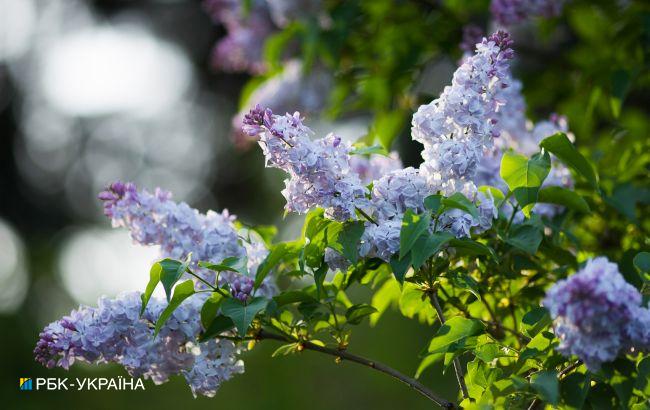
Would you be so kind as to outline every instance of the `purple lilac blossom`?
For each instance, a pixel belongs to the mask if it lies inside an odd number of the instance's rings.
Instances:
[[[604,257],[598,257],[588,261],[583,269],[570,277],[557,283],[548,291],[543,304],[549,311],[554,321],[554,331],[560,342],[557,350],[565,356],[576,355],[593,371],[598,370],[602,363],[612,361],[620,354],[633,348],[648,349],[647,326],[648,322],[647,309],[640,306],[642,298],[638,290],[624,280],[616,265]]]
[[[265,71],[266,67],[263,61],[263,49],[266,38],[274,32],[275,28],[270,18],[266,2],[259,0],[254,1],[249,11],[245,11],[240,0],[204,0],[204,7],[215,23],[223,25],[226,31],[226,36],[219,40],[212,52],[212,65],[217,69],[229,72],[248,72],[254,74],[259,74]]]
[[[377,257],[389,262],[392,255],[398,252],[399,248],[401,224],[402,224],[401,218],[392,219],[384,221],[378,225],[367,223],[364,233],[361,239],[361,245],[359,251],[360,256],[365,257]]]
[[[283,71],[264,82],[253,91],[247,100],[246,107],[236,114],[232,120],[233,133],[232,138],[239,147],[246,148],[250,143],[255,141],[256,135],[251,136],[241,131],[245,115],[253,108],[258,105],[269,108],[275,112],[287,112],[297,110],[304,114],[317,113],[323,109],[326,103],[328,94],[333,84],[333,75],[321,65],[316,65],[307,72],[303,71],[303,64],[298,60],[290,60],[284,64]]]
[[[249,268],[254,275],[257,266],[268,252],[260,239],[253,235],[249,235],[251,243],[246,243],[240,239],[239,234],[233,223],[236,218],[224,210],[221,214],[212,211],[202,214],[185,203],[177,203],[171,200],[171,193],[157,188],[152,194],[145,190],[138,191],[133,183],[115,182],[98,195],[104,203],[104,213],[111,219],[113,227],[124,227],[130,230],[131,236],[135,242],[143,245],[160,247],[160,256],[184,261],[192,253],[192,267],[195,273],[210,281],[214,281],[215,273],[197,266],[198,261],[218,263],[229,257],[248,257]],[[264,296],[272,296],[276,290],[271,278],[263,283],[258,292]],[[220,276],[221,284],[235,280],[240,274],[233,272],[223,272]]]
[[[400,219],[407,209],[420,213],[424,211],[424,199],[432,193],[425,179],[419,175],[418,170],[411,167],[393,171],[374,182],[372,192],[372,203],[374,210],[374,216],[377,220],[382,221],[397,217]]]
[[[393,171],[401,170],[403,167],[402,163],[397,152],[391,152],[388,156],[377,154],[372,154],[368,157],[361,155],[352,155],[350,159],[350,166],[353,172],[359,175],[359,177],[364,185],[367,185],[374,181],[378,180],[383,176]]]
[[[475,54],[465,59],[453,76],[452,85],[446,87],[439,98],[419,108],[412,121],[412,138],[424,145],[423,157],[424,161],[419,170],[432,183],[439,183],[442,191],[446,193],[450,191],[444,185],[463,185],[462,181],[472,181],[484,152],[492,148],[494,138],[500,134],[497,111],[505,103],[497,98],[499,90],[508,86],[504,81],[508,76],[508,62],[513,56],[510,37],[507,33],[499,31],[477,44]]]
[[[566,0],[492,0],[491,7],[491,11],[494,18],[500,25],[508,26],[538,17],[543,17],[548,18],[557,16],[561,13]]]
[[[330,270],[335,271],[339,270],[342,272],[346,272],[349,266],[350,266],[350,262],[347,258],[337,251],[331,248],[326,248],[325,251],[324,258],[330,269]]]
[[[257,136],[266,160],[266,166],[282,169],[289,176],[285,181],[285,188],[282,192],[286,200],[285,210],[301,214],[317,207],[323,208],[327,217],[341,221],[356,218],[356,208],[365,208],[368,204],[366,197],[367,189],[362,183],[358,175],[351,170],[350,163],[351,145],[332,133],[320,139],[312,139],[313,132],[303,124],[299,114],[273,115],[270,109],[263,109],[258,106],[245,116],[243,129],[249,136]]]
[[[114,299],[101,298],[97,307],[83,306],[61,319],[48,325],[40,334],[34,353],[37,361],[49,368],[57,366],[67,369],[76,361],[98,364],[115,363],[122,365],[131,376],[150,379],[156,384],[164,383],[173,375],[179,374],[184,376],[194,395],[214,396],[221,383],[244,371],[244,364],[238,357],[241,351],[232,341],[212,339],[199,345],[197,338],[201,330],[200,311],[205,298],[197,295],[183,302],[174,312],[155,338],[153,325],[167,305],[164,301],[155,298],[151,299],[141,318],[140,313],[141,305],[140,292],[129,292],[121,295]]]

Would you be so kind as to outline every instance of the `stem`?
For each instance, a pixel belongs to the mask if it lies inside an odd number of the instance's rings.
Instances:
[[[506,232],[510,230],[509,229],[512,223],[519,208],[519,205],[515,205],[513,208],[513,211],[511,216],[506,226],[505,230]]]
[[[389,375],[398,380],[404,383],[442,408],[451,409],[455,409],[456,405],[449,401],[438,396],[425,386],[416,380],[405,375],[392,368],[380,363],[342,350],[338,350],[316,345],[310,342],[300,342],[304,349],[310,350],[330,355],[343,360],[347,360],[376,370]],[[259,340],[274,340],[284,342],[297,342],[297,341],[285,336],[267,332],[261,329],[256,338]]]
[[[464,373],[462,367],[458,358],[453,359],[453,364],[457,380],[462,393],[463,399],[468,399],[469,395],[467,387],[464,378]],[[434,307],[441,324],[445,324],[445,318],[437,297],[436,293],[433,289],[431,292],[427,292],[431,303]]]
[[[198,275],[194,273],[189,269],[187,269],[186,272],[193,276],[203,283],[210,287],[212,291],[216,291],[224,296],[229,296],[226,292],[219,288],[214,286]]]
[[[355,207],[358,212],[365,218],[370,222],[378,226],[379,224],[371,217],[364,211],[360,208],[359,207]]]

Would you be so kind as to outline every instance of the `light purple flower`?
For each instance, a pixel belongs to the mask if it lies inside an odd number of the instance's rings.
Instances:
[[[588,261],[583,269],[570,277],[557,283],[548,291],[543,304],[549,311],[554,321],[555,334],[561,340],[557,350],[565,356],[576,355],[593,371],[598,370],[602,363],[612,361],[621,353],[639,344],[643,347],[647,347],[646,331],[639,331],[647,321],[647,316],[639,317],[641,296],[637,289],[627,283],[620,273],[616,264],[610,262],[603,256]]]
[[[491,11],[493,16],[498,23],[502,25],[507,26],[522,22],[537,17],[544,17],[548,18],[557,16],[561,13],[566,0],[492,0],[491,7]]]
[[[212,211],[202,214],[185,203],[177,203],[171,200],[171,194],[158,188],[152,194],[145,190],[139,191],[133,183],[123,183],[118,181],[112,184],[104,191],[99,194],[99,198],[104,202],[104,213],[111,218],[113,227],[124,227],[130,230],[131,236],[136,243],[149,246],[160,246],[160,256],[184,261],[192,253],[192,269],[208,281],[214,281],[215,276],[214,272],[198,267],[196,262],[201,261],[219,263],[228,257],[249,258],[250,267],[254,269],[268,252],[259,238],[254,235],[250,236],[252,243],[244,245],[233,223],[236,218],[224,210],[221,214]],[[260,295],[272,296],[276,291],[270,276],[258,291]],[[232,272],[222,272],[220,278],[221,284],[234,280],[239,274]]]
[[[114,299],[100,298],[98,307],[81,307],[65,317],[48,325],[41,333],[34,352],[36,360],[48,368],[58,366],[67,369],[76,361],[98,364],[105,363],[117,363],[123,366],[131,376],[150,379],[157,384],[165,383],[172,375],[180,374],[184,376],[194,395],[214,396],[221,383],[244,371],[243,363],[238,357],[241,350],[228,340],[212,340],[198,345],[197,338],[202,328],[200,322],[200,311],[205,297],[196,295],[185,301],[176,309],[155,338],[153,325],[166,306],[165,302],[155,298],[151,299],[142,317],[140,317],[141,301],[139,292],[124,293]]]
[[[471,181],[476,172],[478,164],[484,153],[492,147],[494,138],[500,134],[497,110],[505,103],[497,98],[500,91],[508,85],[505,81],[508,77],[508,62],[512,57],[511,41],[508,34],[500,31],[492,35],[476,45],[476,53],[466,58],[454,74],[451,86],[446,87],[439,98],[419,108],[412,121],[412,138],[425,146],[423,153],[424,165],[421,169],[429,180],[440,180],[443,185],[449,180],[464,180]]]
[[[285,208],[288,212],[304,213],[317,207],[323,208],[328,218],[343,221],[356,218],[356,209],[366,207],[368,203],[366,187],[362,183],[358,175],[351,170],[350,163],[351,145],[335,135],[330,134],[323,138],[312,140],[313,132],[302,123],[299,113],[281,115],[272,115],[269,109],[263,110],[257,106],[244,120],[244,131],[250,134],[258,133],[259,143],[265,156],[267,166],[281,169],[288,174],[282,193],[287,200]]]
[[[391,172],[399,170],[403,167],[402,163],[397,152],[391,152],[388,156],[377,154],[372,154],[368,157],[361,155],[352,155],[350,159],[350,165],[352,172],[358,174],[363,184],[367,185],[374,181]]]

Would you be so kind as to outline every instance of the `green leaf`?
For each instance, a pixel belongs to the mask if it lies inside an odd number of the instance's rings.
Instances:
[[[508,150],[502,157],[500,174],[512,192],[517,188],[522,187],[540,187],[550,170],[550,156],[546,153],[533,155],[530,159],[523,155]]]
[[[429,234],[427,233],[419,237],[411,250],[411,262],[414,268],[417,269],[431,256],[439,252],[443,245],[455,238],[452,233],[442,231]]]
[[[639,272],[641,279],[645,282],[650,282],[650,252],[644,252],[639,253],[634,257],[633,262],[634,265]]]
[[[218,263],[214,263],[207,261],[200,261],[198,266],[217,272],[228,271],[237,272],[242,274],[247,275],[246,258],[229,257]]]
[[[554,204],[564,206],[577,212],[588,213],[590,212],[590,208],[587,202],[579,195],[573,191],[557,186],[550,186],[541,189],[538,195],[537,202]]]
[[[474,203],[473,203],[459,191],[448,197],[442,198],[442,210],[453,209],[458,209],[463,211],[469,214],[474,218],[478,218],[478,210]]]
[[[598,177],[588,160],[578,152],[566,135],[562,133],[558,133],[554,135],[546,138],[540,143],[540,148],[541,147],[555,155],[567,165],[573,169],[579,174],[585,178],[594,189],[598,190]]]
[[[560,395],[558,376],[556,371],[546,370],[548,371],[542,371],[535,374],[531,377],[531,385],[538,394],[541,399],[546,402],[553,405],[557,405],[559,401]]]
[[[535,203],[538,201],[538,197],[539,187],[519,187],[514,189],[513,194],[519,205],[522,209],[522,211],[529,219],[530,215],[530,211]]]
[[[355,325],[360,323],[366,317],[378,311],[377,309],[370,305],[366,304],[358,304],[352,306],[348,308],[345,314],[348,323]]]
[[[318,296],[319,298],[321,294],[323,287],[323,283],[326,275],[329,268],[327,264],[324,261],[321,266],[316,270],[313,272],[314,280],[316,285]]]
[[[490,196],[493,198],[495,206],[499,208],[505,199],[504,193],[499,189],[495,187],[487,185],[483,185],[478,188],[480,192],[484,193],[486,196]]]
[[[298,352],[300,348],[300,344],[298,343],[288,343],[290,344],[286,344],[279,347],[272,353],[271,357],[284,356]]]
[[[375,154],[387,156],[389,152],[385,148],[380,145],[376,145],[368,146],[364,144],[359,145],[355,144],[353,148],[350,152],[351,155],[368,155]]]
[[[448,278],[455,287],[469,291],[472,294],[478,299],[481,299],[478,282],[468,274],[464,272],[460,271],[452,271],[447,274]]]
[[[400,259],[398,255],[393,255],[390,260],[390,265],[392,269],[394,275],[397,280],[400,284],[403,284],[405,276],[410,266],[411,259],[410,252],[406,258]]]
[[[199,337],[199,342],[203,342],[214,337],[219,335],[225,331],[232,329],[235,326],[231,318],[223,315],[217,315],[211,322],[208,328]]]
[[[163,311],[156,322],[154,333],[154,337],[156,337],[160,330],[178,306],[186,299],[195,293],[193,280],[188,280],[177,285],[174,289],[173,295],[167,307]]]
[[[237,329],[240,336],[244,337],[249,327],[256,315],[266,307],[269,301],[262,297],[255,297],[246,303],[234,298],[228,298],[222,303],[221,310],[224,316],[231,318]]]
[[[145,292],[141,296],[142,305],[140,312],[141,317],[144,313],[147,305],[157,285],[160,281],[160,275],[162,271],[162,266],[158,262],[153,264],[150,270],[150,279],[146,287]]]
[[[524,315],[522,319],[522,330],[527,336],[533,337],[552,323],[552,320],[547,310],[543,307],[536,307],[531,310]]]
[[[358,262],[358,246],[364,231],[364,223],[361,221],[356,221],[354,222],[347,222],[343,224],[333,225],[329,225],[327,233],[327,243],[329,247],[339,252],[354,264]]]
[[[431,221],[431,217],[428,213],[421,215],[415,214],[409,208],[403,217],[400,235],[400,248],[399,257],[401,261],[404,257],[411,249],[419,237],[428,230]]]
[[[220,306],[224,299],[224,297],[221,293],[215,292],[210,295],[210,296],[204,303],[200,312],[201,320],[204,329],[208,328],[213,320],[217,315],[218,310]]]
[[[302,302],[313,302],[317,303],[318,301],[308,294],[303,291],[288,291],[280,294],[272,298],[277,304],[278,307],[281,307],[290,304]]]
[[[170,301],[172,289],[174,285],[181,277],[188,267],[190,260],[190,255],[189,254],[187,260],[183,262],[168,258],[162,260],[157,263],[161,265],[160,280],[162,282],[168,302]]]
[[[436,313],[433,307],[422,290],[419,286],[409,282],[404,282],[402,288],[399,300],[399,307],[400,311],[405,317],[410,318],[417,317],[419,321],[430,325],[434,323],[436,317]]]
[[[519,225],[512,228],[505,242],[532,255],[534,255],[542,242],[543,236],[542,232],[536,227],[531,225]]]
[[[485,328],[483,324],[478,320],[455,316],[446,321],[440,328],[437,333],[431,341],[428,350],[429,353],[435,353],[446,352],[451,345],[459,341],[468,337],[475,336],[482,333]]]
[[[417,369],[414,378],[418,379],[426,369],[433,365],[444,357],[444,353],[436,353],[434,354],[429,354],[423,358],[419,365]]]
[[[492,256],[492,258],[498,261],[498,258],[494,250],[490,247],[481,243],[468,238],[452,238],[449,242],[450,246],[463,251],[471,255],[483,255]]]
[[[293,248],[286,243],[280,243],[273,247],[266,257],[259,266],[256,273],[254,284],[255,289],[259,288],[263,281],[273,268],[275,268],[277,265]]]
[[[389,277],[373,295],[371,301],[372,306],[376,308],[377,312],[370,317],[370,325],[375,326],[381,317],[382,314],[392,305],[394,306],[398,304],[401,294],[400,286],[398,282]]]
[[[430,211],[434,214],[436,214],[439,210],[441,206],[443,196],[438,194],[428,196],[424,199],[424,203],[425,209],[429,210]]]
[[[564,402],[573,409],[582,409],[588,394],[590,386],[590,377],[587,375],[579,373],[572,373],[567,376],[560,382],[561,386],[561,395]]]

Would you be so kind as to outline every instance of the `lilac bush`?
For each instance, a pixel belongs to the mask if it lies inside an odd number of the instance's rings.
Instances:
[[[129,183],[115,182],[98,195],[114,227],[127,228],[136,244],[159,247],[161,259],[153,264],[145,292],[100,299],[98,307],[82,307],[43,329],[34,352],[36,360],[47,367],[68,367],[76,361],[121,364],[129,374],[162,383],[176,373],[184,376],[194,395],[213,396],[222,382],[243,371],[243,348],[264,341],[282,342],[274,356],[314,351],[391,375],[442,408],[506,408],[577,407],[598,403],[604,390],[611,389],[620,408],[646,402],[650,317],[647,296],[650,255],[631,245],[615,264],[598,255],[579,267],[603,238],[593,238],[585,248],[567,226],[575,215],[588,215],[595,224],[603,207],[617,204],[603,193],[604,186],[589,161],[574,146],[566,118],[555,114],[535,124],[527,119],[523,84],[512,75],[513,42],[505,30],[477,39],[477,29],[465,32],[464,54],[449,84],[435,99],[416,108],[411,121],[411,139],[422,145],[420,165],[405,167],[398,155],[386,147],[370,146],[368,136],[354,143],[332,133],[320,137],[305,124],[305,117],[289,108],[278,111],[260,104],[240,115],[242,134],[259,142],[266,166],[284,173],[285,212],[305,215],[305,223],[297,239],[272,243],[273,228],[245,228],[227,210],[203,213],[171,199],[171,194],[157,187],[152,193]],[[418,351],[422,359],[414,378],[373,360],[349,352],[354,327],[368,317],[373,326],[389,307],[398,307],[402,315],[431,326],[432,336]],[[438,361],[454,371],[458,395],[448,400],[416,379]],[[493,1],[497,17],[510,21],[559,12],[539,2]],[[277,24],[289,24],[275,15],[294,2],[269,2]],[[213,1],[214,12],[227,22],[233,11]],[[164,288],[166,300],[152,296],[159,283]]]

